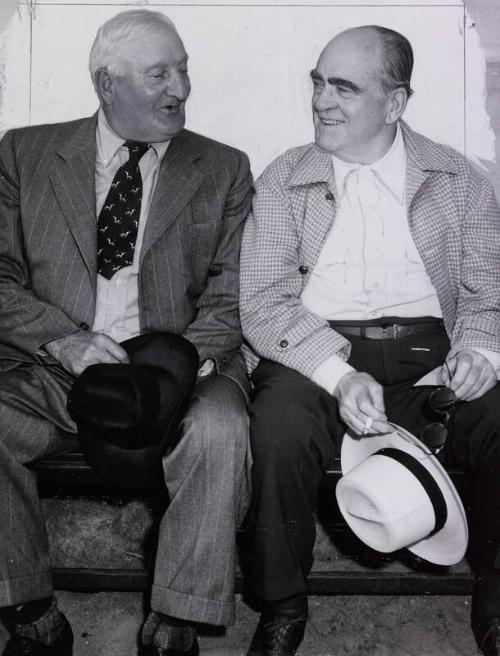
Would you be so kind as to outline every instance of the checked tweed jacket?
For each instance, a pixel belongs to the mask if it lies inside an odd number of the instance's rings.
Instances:
[[[0,370],[14,367],[19,362],[40,362],[39,348],[47,342],[77,330],[82,322],[93,326],[96,285],[95,133],[97,120],[95,116],[73,122],[24,128],[7,132],[0,145]],[[201,360],[214,357],[220,370],[227,367],[242,341],[238,312],[238,290],[239,250],[244,221],[250,209],[252,182],[247,156],[232,148],[185,130],[172,140],[162,162],[145,230],[139,274],[140,332],[167,331],[184,335],[197,347]],[[246,383],[244,369],[241,365],[240,383]],[[45,354],[41,362],[51,364],[51,358]]]
[[[350,350],[349,341],[328,327],[327,322],[304,307],[300,301],[300,296],[315,266],[325,240],[335,220],[336,206],[336,186],[332,160],[329,154],[311,144],[289,150],[273,162],[257,181],[252,213],[246,224],[242,248],[241,275],[241,317],[244,335],[248,344],[245,348],[247,367],[251,372],[260,356],[275,361],[310,377],[316,368],[334,352],[347,360]],[[500,211],[491,184],[476,173],[465,158],[452,149],[438,144],[413,131],[402,121],[402,127],[407,153],[406,200],[410,230],[428,273],[437,291],[446,329],[450,337],[452,354],[468,346],[500,351]]]

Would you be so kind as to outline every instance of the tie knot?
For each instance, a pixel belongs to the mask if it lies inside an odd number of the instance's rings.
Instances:
[[[139,142],[131,141],[127,141],[124,145],[128,148],[129,152],[129,161],[134,161],[138,162],[149,148],[150,144]]]

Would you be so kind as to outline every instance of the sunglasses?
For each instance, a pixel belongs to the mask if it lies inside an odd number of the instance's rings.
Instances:
[[[447,438],[450,415],[449,412],[456,402],[456,397],[454,391],[448,387],[442,386],[433,390],[430,394],[428,400],[428,404],[432,412],[441,417],[440,421],[428,423],[423,429],[420,435],[420,439],[428,448],[433,455],[438,454],[444,446]],[[448,381],[451,382],[452,376],[448,364],[445,359],[444,364],[448,374]]]
[[[456,401],[455,393],[449,387],[438,387],[431,392],[428,399],[429,408],[437,415],[441,417],[440,421],[428,423],[421,432],[420,439],[434,455],[438,454],[444,446],[447,438],[450,415],[449,411],[454,405]]]

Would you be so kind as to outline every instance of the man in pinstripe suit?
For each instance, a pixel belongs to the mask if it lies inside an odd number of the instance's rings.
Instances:
[[[479,648],[488,656],[500,655],[500,385],[500,213],[492,188],[458,153],[418,135],[400,120],[409,97],[413,55],[409,42],[399,33],[373,25],[342,32],[325,47],[312,74],[315,144],[294,148],[274,161],[257,182],[252,214],[245,228],[242,250],[241,316],[255,391],[251,412],[252,475],[253,497],[249,515],[254,536],[252,585],[265,604],[248,656],[291,656],[302,640],[307,617],[306,579],[311,567],[315,525],[313,515],[321,476],[339,450],[346,427],[357,434],[369,435],[391,431],[390,420],[419,435],[430,418],[439,421],[427,403],[432,385],[448,385],[457,399],[448,427],[447,440],[438,457],[444,462],[472,472],[474,505],[471,517],[471,551],[476,578],[472,622]],[[413,387],[426,374],[431,374],[425,386]]]
[[[243,224],[250,207],[252,181],[247,157],[237,150],[184,130],[184,107],[190,91],[185,48],[172,22],[160,13],[136,10],[120,13],[100,28],[90,55],[90,69],[101,107],[94,118],[9,131],[0,145],[0,521],[0,608],[12,635],[4,655],[69,655],[72,651],[72,631],[53,599],[46,533],[33,475],[25,465],[44,455],[74,446],[75,427],[66,410],[66,396],[76,376],[91,364],[127,362],[127,355],[119,342],[136,334],[163,331],[183,335],[196,346],[202,364],[192,402],[182,424],[183,438],[163,464],[171,502],[161,522],[151,608],[143,628],[141,654],[170,656],[199,653],[193,622],[227,625],[234,619],[233,581],[235,529],[246,507],[248,450],[245,371],[239,352],[241,336],[238,314],[238,257]],[[96,222],[117,170],[129,159],[129,141],[145,145],[139,168],[142,181],[142,197],[133,262],[108,278],[97,273]]]

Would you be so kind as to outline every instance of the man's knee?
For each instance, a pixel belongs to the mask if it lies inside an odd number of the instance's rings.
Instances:
[[[257,394],[251,407],[251,440],[252,450],[255,458],[262,456],[268,458],[275,456],[279,459],[300,457],[300,454],[318,439],[322,439],[327,430],[328,419],[330,412],[323,406],[321,389],[316,386],[307,392],[286,381],[276,381],[276,385],[263,388]]]
[[[234,381],[220,374],[200,384],[195,391],[189,408],[183,422],[183,440],[189,433],[199,444],[200,449],[209,449],[213,452],[223,452],[227,449],[244,454],[248,440],[248,413],[245,396]]]

